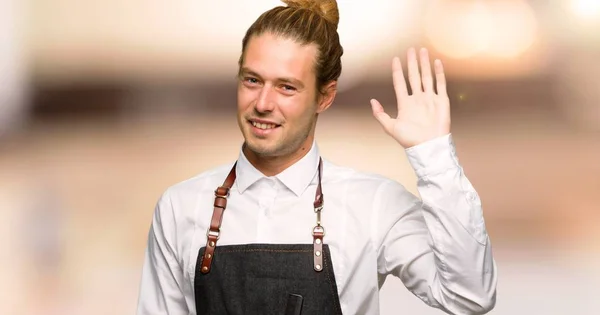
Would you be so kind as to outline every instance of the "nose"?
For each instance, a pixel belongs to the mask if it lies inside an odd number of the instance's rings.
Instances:
[[[269,85],[265,85],[261,90],[257,100],[255,106],[256,111],[262,113],[267,113],[273,111],[275,105],[274,96],[274,92]]]

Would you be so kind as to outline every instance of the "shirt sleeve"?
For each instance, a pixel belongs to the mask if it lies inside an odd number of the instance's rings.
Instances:
[[[158,314],[181,315],[189,313],[182,289],[184,274],[176,258],[175,244],[176,238],[175,220],[171,203],[166,192],[157,203],[149,233],[143,268],[137,310],[137,315],[150,315]]]
[[[377,199],[378,225],[378,269],[381,284],[389,274],[399,277],[410,291],[430,306],[439,308],[450,314],[483,314],[495,307],[497,275],[489,238],[485,227],[481,202],[477,193],[465,175],[458,161],[451,135],[449,134],[405,150],[409,161],[414,169],[418,179],[417,186],[421,199],[408,192],[402,185],[393,181],[386,182],[379,190]]]

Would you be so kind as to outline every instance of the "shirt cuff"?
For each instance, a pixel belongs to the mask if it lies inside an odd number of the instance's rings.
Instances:
[[[416,175],[420,178],[429,175],[437,174],[449,169],[459,167],[459,164],[455,149],[455,144],[450,133],[445,135],[425,142],[409,148],[405,150],[409,162],[415,171]]]

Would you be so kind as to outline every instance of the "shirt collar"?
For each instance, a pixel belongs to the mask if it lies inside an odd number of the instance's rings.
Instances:
[[[272,177],[276,178],[295,194],[299,197],[313,180],[317,172],[318,165],[320,156],[318,146],[314,140],[312,146],[307,154],[298,161],[280,173]],[[250,163],[244,153],[241,147],[238,160],[236,167],[236,184],[240,193],[242,193],[260,179],[267,177]]]

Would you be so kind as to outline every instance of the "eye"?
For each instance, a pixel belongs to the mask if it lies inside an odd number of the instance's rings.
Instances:
[[[259,81],[256,78],[252,77],[245,77],[244,80],[246,83],[253,84],[258,84]]]
[[[290,91],[288,92],[296,91],[296,88],[290,85],[283,85],[282,88],[285,91]]]

